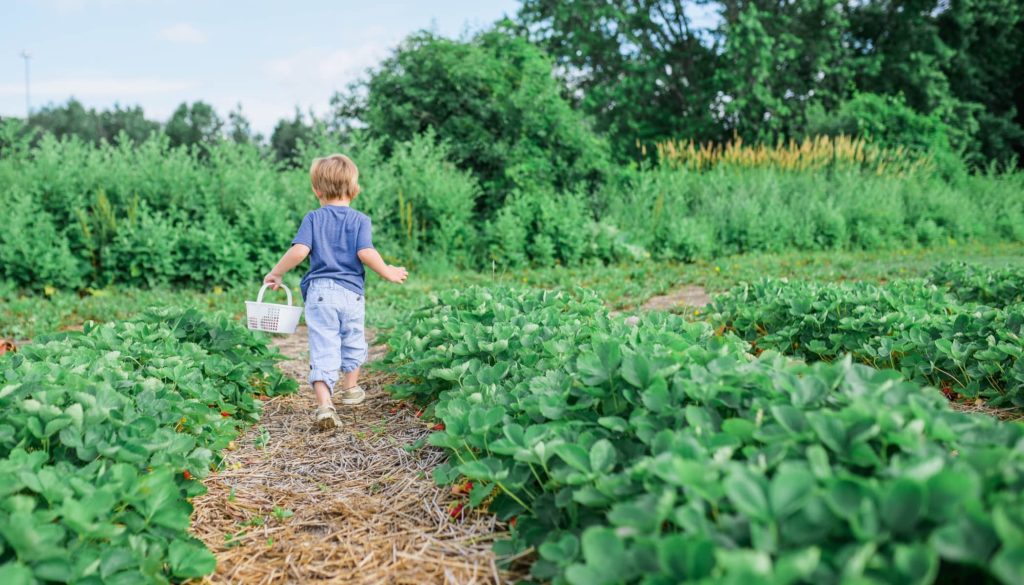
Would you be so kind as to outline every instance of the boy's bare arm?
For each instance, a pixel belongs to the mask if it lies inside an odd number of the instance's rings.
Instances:
[[[387,281],[399,284],[403,284],[408,275],[408,271],[403,267],[397,267],[386,264],[380,254],[373,248],[365,248],[357,252],[358,257],[363,264],[371,269]]]
[[[273,290],[277,290],[281,286],[283,275],[297,266],[310,254],[310,248],[302,244],[294,244],[282,257],[281,259],[268,274],[264,277],[264,284],[269,284]]]

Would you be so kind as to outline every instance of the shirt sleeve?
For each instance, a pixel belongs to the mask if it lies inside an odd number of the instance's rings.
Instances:
[[[300,244],[312,248],[313,232],[311,214],[306,214],[304,217],[296,234],[292,241],[292,245]]]
[[[369,217],[365,217],[361,223],[357,236],[356,243],[356,248],[357,252],[364,249],[373,248],[372,237],[372,223]]]

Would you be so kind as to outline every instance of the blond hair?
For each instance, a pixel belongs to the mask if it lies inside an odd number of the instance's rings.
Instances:
[[[352,199],[361,191],[358,182],[358,169],[353,161],[347,156],[340,154],[333,154],[328,156],[317,158],[313,161],[310,170],[310,177],[313,189],[320,196],[327,200],[342,199]]]

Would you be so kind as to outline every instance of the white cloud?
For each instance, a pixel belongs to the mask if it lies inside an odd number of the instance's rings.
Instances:
[[[206,42],[206,34],[191,24],[185,23],[180,23],[163,28],[159,33],[159,37],[164,40],[174,43],[183,44],[201,44]]]
[[[148,77],[132,78],[70,78],[33,81],[30,88],[32,95],[52,98],[83,97],[111,97],[124,101],[130,101],[134,96],[175,92],[186,90],[194,86],[193,82]],[[25,89],[23,83],[0,84],[0,97],[24,95]]]
[[[376,34],[366,34],[367,40],[361,44],[345,48],[311,48],[283,57],[267,61],[264,68],[269,78],[282,85],[292,86],[296,85],[307,86],[312,90],[321,89],[325,87],[339,89],[363,75],[367,69],[376,65],[387,56],[398,40],[376,31]]]

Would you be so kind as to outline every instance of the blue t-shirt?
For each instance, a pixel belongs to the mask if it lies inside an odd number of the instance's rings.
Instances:
[[[343,287],[360,295],[364,294],[365,269],[357,254],[362,249],[373,248],[371,219],[364,214],[347,206],[327,205],[306,214],[292,243],[305,245],[310,248],[310,268],[301,281],[301,290],[304,300],[311,280],[321,278],[332,279]]]

